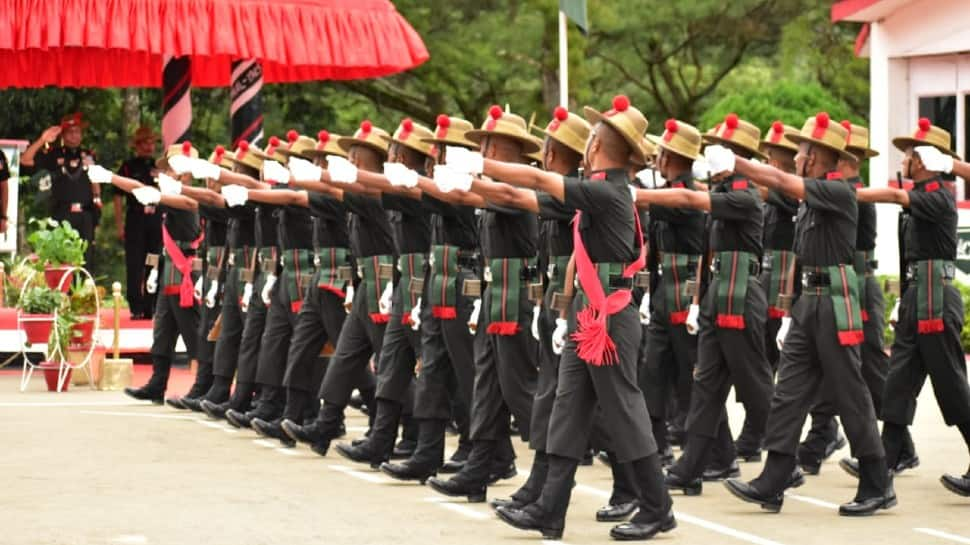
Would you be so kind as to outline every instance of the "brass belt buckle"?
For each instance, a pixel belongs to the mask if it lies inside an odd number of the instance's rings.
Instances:
[[[424,287],[424,278],[410,278],[409,287],[409,293],[414,294],[419,294],[423,293]]]
[[[650,272],[642,271],[637,273],[634,278],[634,286],[639,288],[648,289],[650,288]]]
[[[336,268],[337,273],[337,279],[348,282],[353,280],[353,271],[351,266],[347,265],[339,266]]]
[[[776,301],[776,307],[781,310],[787,312],[791,310],[793,298],[791,294],[779,294]]]
[[[214,281],[218,279],[220,272],[220,268],[216,266],[210,265],[207,270],[206,277],[210,280]]]
[[[528,297],[531,301],[538,302],[542,300],[544,293],[543,285],[540,281],[539,283],[530,283],[528,286]]]
[[[252,283],[254,280],[254,270],[251,268],[245,268],[240,271],[240,280],[245,283]]]
[[[697,280],[691,279],[685,281],[684,292],[687,297],[695,297],[698,293],[698,284]]]
[[[146,255],[145,265],[156,269],[159,265],[160,258],[159,254],[152,254],[150,253]]]
[[[201,272],[203,269],[203,260],[200,258],[193,258],[192,261],[192,271],[195,272]]]
[[[393,277],[393,272],[395,267],[393,264],[381,263],[378,266],[377,275],[378,279],[385,280],[391,280]]]
[[[482,281],[477,279],[465,279],[462,285],[462,295],[468,297],[480,297],[482,292]]]
[[[276,270],[277,261],[271,258],[267,258],[262,260],[262,272],[269,274],[274,274]]]
[[[573,298],[571,296],[567,296],[562,292],[554,292],[552,296],[551,305],[552,309],[562,312],[568,310],[571,304]]]

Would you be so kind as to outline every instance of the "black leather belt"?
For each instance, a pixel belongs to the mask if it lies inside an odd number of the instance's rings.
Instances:
[[[538,267],[534,266],[529,266],[527,267],[523,267],[520,271],[520,276],[521,280],[528,281],[536,280],[540,278],[539,274]]]
[[[954,280],[956,271],[955,266],[952,262],[944,263],[943,268],[943,280]],[[916,264],[908,264],[906,268],[906,281],[912,281],[918,279],[918,268]]]
[[[632,289],[634,283],[632,278],[626,278],[621,275],[615,275],[611,274],[609,277],[609,289]]]
[[[761,263],[753,259],[749,261],[749,274],[752,276],[758,276],[761,271]],[[715,259],[714,263],[712,265],[712,271],[716,273],[720,273],[721,267],[721,262],[719,259]]]
[[[461,268],[466,269],[477,269],[480,265],[480,253],[473,251],[465,251],[459,250],[456,260],[457,265]]]
[[[827,287],[831,285],[831,278],[828,272],[820,272],[808,271],[802,273],[802,285],[806,288],[812,288]]]

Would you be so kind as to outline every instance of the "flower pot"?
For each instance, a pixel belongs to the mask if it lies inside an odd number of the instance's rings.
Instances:
[[[58,378],[60,366],[57,362],[46,361],[41,363],[39,367],[43,371],[48,391],[53,392],[57,392]],[[61,391],[67,391],[71,381],[72,370],[68,368],[66,377]]]
[[[48,342],[54,322],[54,316],[51,314],[23,314],[20,320],[22,327],[30,344],[44,344]]]
[[[83,316],[78,323],[74,324],[71,329],[72,333],[71,344],[89,345],[93,337],[95,322],[94,323],[95,316]]]
[[[61,267],[46,267],[44,271],[45,280],[48,287],[52,289],[58,289],[59,284],[62,292],[67,293],[71,287],[74,274],[72,270],[64,280],[63,284],[61,284],[61,278],[72,268],[63,266]]]

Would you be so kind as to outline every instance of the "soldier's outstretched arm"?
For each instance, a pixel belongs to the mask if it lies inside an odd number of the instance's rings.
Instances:
[[[561,202],[565,200],[564,191],[563,176],[559,174],[542,170],[528,165],[501,162],[485,158],[483,162],[483,174],[503,181],[510,184],[525,188],[545,191]]]
[[[493,204],[500,206],[520,209],[535,213],[539,212],[538,199],[534,190],[513,187],[507,184],[480,178],[473,178],[471,192],[480,195]]]
[[[282,206],[292,206],[309,207],[309,199],[307,191],[301,190],[277,189],[275,190],[252,190],[248,191],[248,200],[261,203]]]
[[[214,191],[205,188],[183,185],[182,190],[182,194],[200,203],[215,207],[225,207],[225,200],[222,195]]]
[[[248,189],[268,189],[271,187],[269,183],[262,182],[248,175],[223,169],[217,181],[221,184],[226,185],[239,185],[247,188]]]
[[[176,209],[194,211],[198,209],[198,202],[191,198],[183,195],[170,195],[162,194],[159,201],[159,204],[165,206]]]
[[[470,192],[457,190],[447,191],[443,191],[438,188],[433,179],[419,175],[417,189],[443,202],[458,205],[472,206],[478,208],[485,208],[487,205],[485,198],[480,195]]]
[[[799,200],[804,199],[805,193],[804,181],[801,177],[788,173],[767,165],[754,162],[737,156],[735,164],[735,172],[744,176],[754,183],[770,189],[774,189]]]
[[[861,188],[856,191],[858,201],[863,202],[885,203],[898,204],[904,207],[908,207],[910,203],[909,193],[905,190],[888,187],[881,187],[879,188]]]
[[[677,188],[673,189],[655,189],[651,190],[637,189],[635,199],[637,207],[643,209],[647,208],[652,204],[672,208],[692,208],[707,211],[711,210],[711,201],[709,193],[695,190]]]

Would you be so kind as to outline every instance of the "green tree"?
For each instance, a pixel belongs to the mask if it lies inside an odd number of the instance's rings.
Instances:
[[[721,122],[728,113],[736,113],[744,119],[758,126],[764,133],[775,120],[780,120],[786,124],[799,128],[808,117],[822,111],[828,112],[834,121],[849,117],[849,107],[816,83],[803,84],[781,81],[768,86],[754,88],[744,92],[726,96],[717,102],[700,117],[700,129],[705,130]]]

